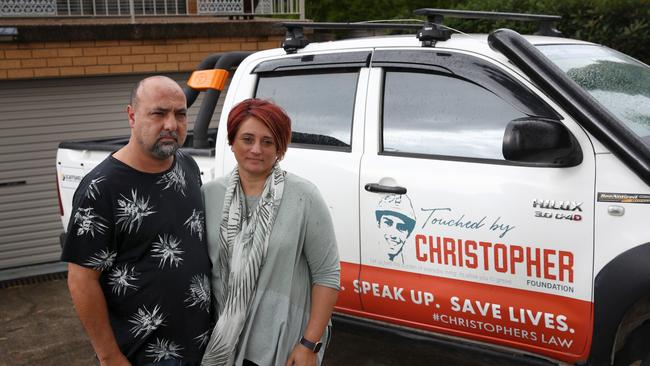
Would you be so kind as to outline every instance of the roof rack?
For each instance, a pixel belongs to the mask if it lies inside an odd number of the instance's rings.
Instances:
[[[299,49],[303,48],[309,44],[309,40],[303,36],[303,28],[312,29],[345,30],[366,29],[419,29],[423,26],[418,24],[384,23],[347,23],[325,22],[283,22],[278,25],[287,28],[287,31],[282,46],[288,54],[295,53]]]
[[[414,10],[414,15],[420,15],[427,16],[428,20],[437,24],[442,24],[444,17],[452,18],[473,19],[503,20],[532,21],[536,21],[540,22],[540,28],[535,34],[547,36],[562,36],[561,32],[554,28],[554,23],[561,20],[562,16],[553,15],[516,13],[502,12],[478,11],[454,10],[427,8]]]
[[[423,24],[387,23],[372,23],[368,22],[350,23],[318,22],[284,22],[277,25],[287,28],[287,31],[282,46],[288,54],[296,53],[300,49],[306,47],[309,43],[303,32],[303,28],[314,29],[345,30],[360,29],[417,29],[418,31],[416,35],[421,42],[423,47],[433,47],[437,41],[450,39],[452,31],[448,28],[442,25],[444,17],[472,19],[511,20],[528,21],[540,21],[540,29],[535,34],[555,36],[561,36],[560,32],[553,27],[555,22],[561,19],[562,16],[479,11],[451,10],[443,9],[423,8],[415,10],[413,14],[426,16],[427,20]]]

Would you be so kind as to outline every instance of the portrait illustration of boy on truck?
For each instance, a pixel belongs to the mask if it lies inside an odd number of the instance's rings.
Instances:
[[[378,241],[382,251],[386,253],[388,259],[393,262],[404,264],[404,255],[403,251],[406,241],[411,234],[416,224],[416,219],[410,198],[406,195],[402,195],[390,194],[381,199],[375,212],[378,227],[382,234],[382,238]]]

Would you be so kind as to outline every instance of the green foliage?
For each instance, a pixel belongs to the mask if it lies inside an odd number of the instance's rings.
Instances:
[[[458,1],[440,0],[311,0],[306,1],[307,17],[318,21],[328,21],[351,22],[364,20],[413,18],[412,10],[423,7],[457,9],[561,15],[562,19],[558,22],[557,27],[566,37],[585,40],[606,45],[632,56],[646,63],[650,63],[650,0],[471,0]],[[448,19],[445,24],[467,33],[487,33],[492,30],[504,27],[510,28],[522,33],[533,33],[538,29],[535,23],[509,21],[487,21]]]

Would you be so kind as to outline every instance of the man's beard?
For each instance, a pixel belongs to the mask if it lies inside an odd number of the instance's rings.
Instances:
[[[152,147],[151,151],[154,156],[162,160],[166,159],[175,154],[179,147],[178,140],[178,134],[176,131],[166,132],[164,131],[160,133],[159,138]],[[162,142],[161,139],[165,137],[172,137],[177,140],[173,142]]]

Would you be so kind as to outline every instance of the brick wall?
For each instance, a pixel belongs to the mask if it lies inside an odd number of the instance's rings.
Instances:
[[[119,40],[22,42],[0,43],[0,80],[81,76],[116,74],[192,71],[204,57],[212,53],[241,50],[260,50],[278,47],[284,37],[273,35],[265,35],[249,37],[226,37],[184,38],[156,40]]]

